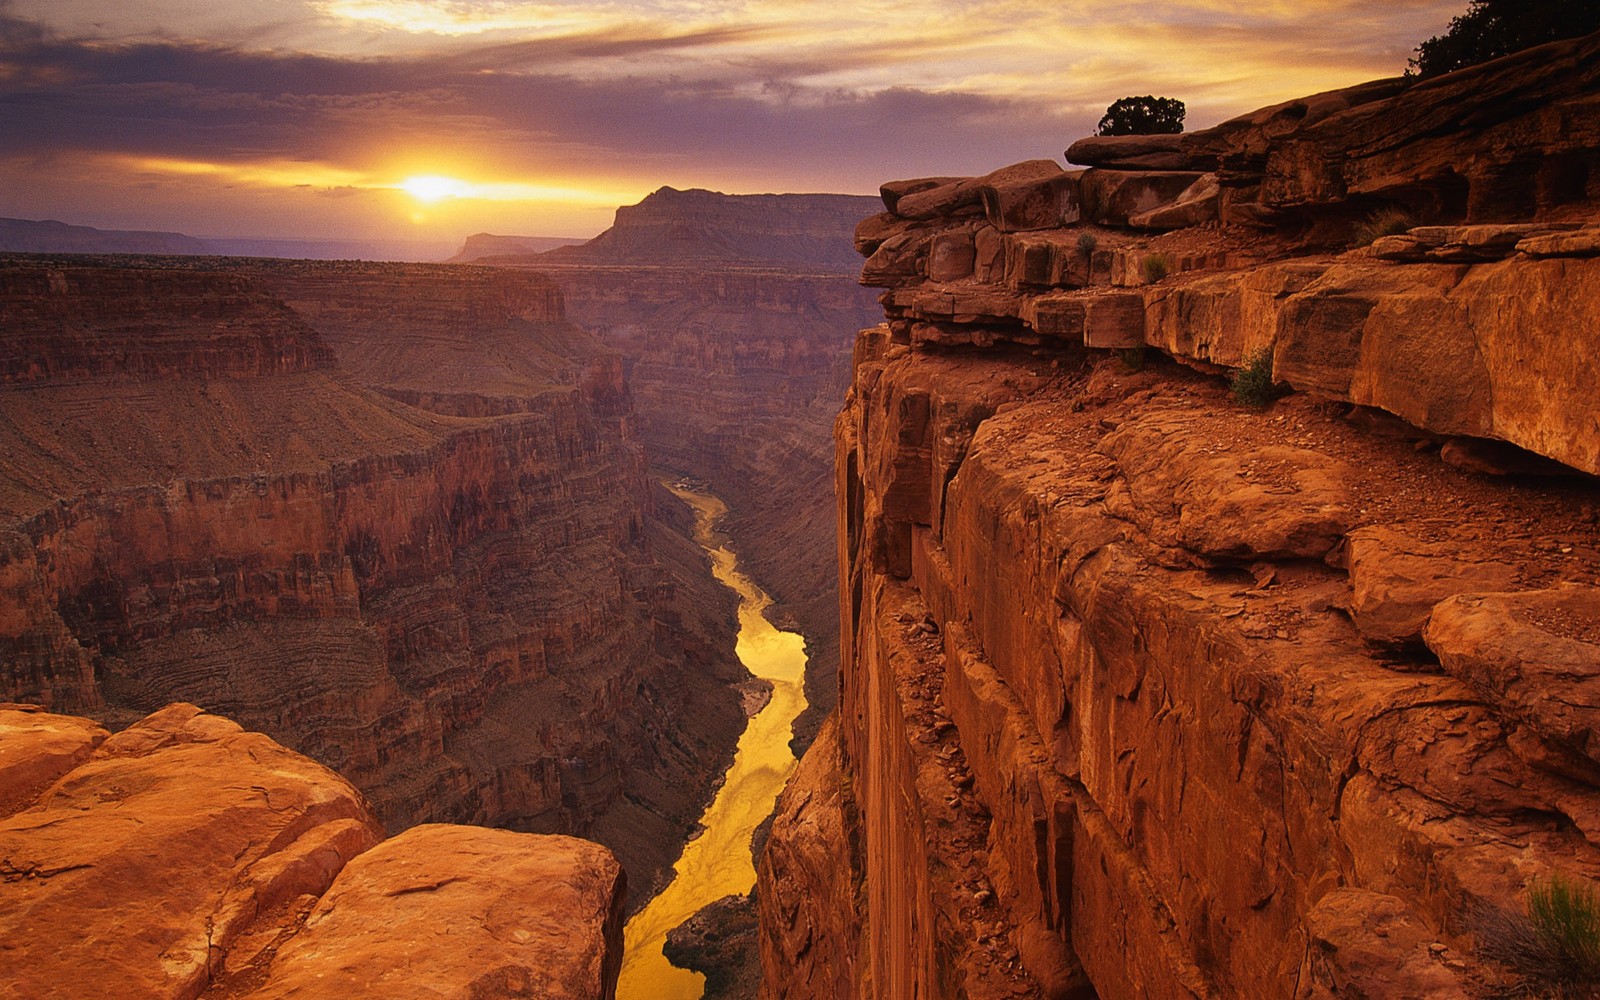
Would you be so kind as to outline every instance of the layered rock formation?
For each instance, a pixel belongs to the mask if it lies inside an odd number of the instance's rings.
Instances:
[[[848,403],[836,426],[843,651],[838,737],[817,742],[779,808],[760,882],[766,996],[1448,997],[1560,988],[1534,953],[1503,947],[1535,879],[1600,876],[1600,764],[1591,735],[1600,671],[1600,508],[1593,278],[1600,218],[1592,76],[1600,37],[1555,45],[1408,90],[1389,82],[1274,108],[1193,136],[1074,146],[1101,166],[1081,173],[1041,160],[972,179],[936,178],[885,185],[886,209],[857,230],[867,283],[883,286],[888,323],[860,335]],[[1385,200],[1435,224],[1341,253],[1329,247]],[[1217,375],[1249,368],[1265,407],[1240,402]],[[1501,199],[1511,163],[1541,165],[1517,199]],[[1225,138],[1229,153],[1196,159]]]
[[[467,827],[421,826],[388,840],[364,798],[341,777],[263,736],[190,705],[174,704],[113,735],[88,720],[16,706],[0,707],[0,931],[0,985],[18,999],[94,996],[268,998],[382,994],[387,997],[541,997],[595,1000],[613,995],[621,953],[622,872],[604,848],[578,840]]]
[[[5,539],[0,625],[6,696],[123,720],[180,698],[226,713],[337,769],[365,790],[390,829],[446,819],[549,832],[607,831],[643,890],[670,861],[731,750],[743,717],[733,685],[743,674],[728,648],[732,608],[646,470],[619,359],[562,320],[559,291],[537,275],[450,267],[212,261],[121,262],[15,259],[3,269],[0,321],[11,344],[0,399]]]

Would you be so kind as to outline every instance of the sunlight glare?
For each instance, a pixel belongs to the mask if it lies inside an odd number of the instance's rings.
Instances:
[[[447,198],[458,198],[467,194],[469,185],[453,178],[434,175],[420,175],[408,178],[400,184],[400,188],[422,202],[432,204]]]

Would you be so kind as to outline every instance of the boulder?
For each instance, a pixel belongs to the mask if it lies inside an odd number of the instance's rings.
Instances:
[[[1098,224],[1121,226],[1128,225],[1132,218],[1172,204],[1202,177],[1201,173],[1184,171],[1131,171],[1092,169],[1083,174],[1080,182],[1083,217]]]
[[[1418,642],[1435,604],[1462,593],[1506,590],[1516,585],[1518,573],[1512,565],[1482,558],[1482,553],[1465,554],[1458,543],[1426,543],[1386,526],[1368,526],[1349,533],[1346,552],[1351,588],[1349,610],[1356,627],[1367,640],[1377,643],[1398,645]]]
[[[951,184],[962,179],[957,177],[932,177],[886,182],[880,186],[880,195],[888,213],[896,215],[899,201],[906,196]]]
[[[200,994],[234,945],[262,916],[303,896],[323,893],[347,860],[381,840],[382,830],[362,796],[344,778],[262,736],[187,704],[175,704],[102,741],[92,755],[64,775],[31,806],[0,822],[0,854],[6,873],[0,887],[0,982],[18,999],[86,996],[190,999]]]
[[[1002,232],[1015,232],[1055,228],[1078,221],[1081,214],[1078,181],[1081,174],[1058,171],[1052,174],[988,183],[980,191],[986,217],[990,225]]]
[[[1217,156],[1185,152],[1184,136],[1180,134],[1157,135],[1091,136],[1075,141],[1063,154],[1069,163],[1104,169],[1144,171],[1153,170],[1214,170]]]
[[[934,237],[930,248],[928,266],[929,281],[940,282],[956,281],[971,276],[974,268],[975,252],[973,232],[964,230],[943,232]]]
[[[1275,444],[1248,450],[1219,450],[1180,420],[1165,414],[1152,414],[1123,424],[1100,440],[1099,450],[1115,462],[1127,485],[1127,514],[1158,543],[1168,547],[1183,548],[1208,560],[1247,561],[1269,558],[1321,558],[1334,548],[1351,525],[1355,512],[1349,488],[1351,470],[1337,459],[1306,449]]]
[[[1445,668],[1545,738],[1600,763],[1600,588],[1570,584],[1552,589],[1519,593],[1464,594],[1444,601],[1434,609],[1423,638]]]
[[[480,1000],[538,997],[547,1000],[598,1000],[613,997],[622,951],[623,872],[608,850],[596,844],[568,837],[535,835],[473,827],[429,824],[410,829],[350,861],[311,913],[302,930],[276,953],[263,986],[249,994],[255,1000],[373,996],[402,1000],[447,997]]]
[[[1208,173],[1202,176],[1177,196],[1172,203],[1130,216],[1127,223],[1134,228],[1164,231],[1202,225],[1219,220],[1221,190],[1216,175]]]

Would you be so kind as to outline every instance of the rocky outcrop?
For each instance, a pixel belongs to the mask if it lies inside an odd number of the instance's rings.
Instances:
[[[621,962],[623,879],[620,866],[601,845],[565,837],[543,837],[470,827],[426,825],[413,828],[351,859],[309,913],[297,935],[277,947],[263,986],[247,995],[265,1000],[371,993],[397,998],[455,996],[478,998],[545,996],[564,998],[611,998]]]
[[[0,392],[4,472],[0,628],[7,696],[100,713],[113,723],[183,698],[238,718],[341,772],[365,791],[391,830],[443,819],[549,832],[629,829],[615,845],[644,891],[665,871],[731,749],[743,717],[732,684],[743,675],[726,644],[733,609],[647,472],[618,358],[561,319],[559,292],[544,278],[512,272],[420,266],[201,261],[103,264],[78,260],[17,262],[5,270],[7,330],[24,336],[45,316],[61,317],[60,363]],[[161,358],[159,364],[113,370],[117,358]]]
[[[448,259],[447,263],[475,263],[493,259],[545,252],[560,246],[573,245],[587,241],[581,239],[550,237],[526,237],[478,233],[467,237],[459,251]]]
[[[1593,131],[1533,128],[1589,107],[1547,63],[1588,66],[1594,38],[1443,82],[1462,130],[1409,128],[1442,106],[1435,90],[1379,85],[1303,102],[1304,116],[1270,109],[1227,132],[1262,160],[1196,159],[1204,137],[1091,145],[1099,174],[1025,163],[981,178],[895,182],[858,233],[866,283],[883,286],[887,323],[860,334],[847,404],[836,425],[842,642],[838,748],[819,740],[781,801],[758,887],[768,997],[1482,997],[1558,987],[1538,962],[1495,937],[1524,908],[1526,887],[1551,873],[1600,878],[1600,791],[1590,709],[1600,648],[1600,512],[1589,286],[1595,191],[1515,202],[1514,227],[1414,227],[1404,240],[1330,253],[1355,199],[1399,190],[1361,177],[1403,177],[1418,205],[1450,206],[1461,192],[1429,163],[1455,163],[1473,191],[1492,190],[1493,163],[1595,156]],[[1361,144],[1377,99],[1396,128],[1381,157]],[[1275,182],[1277,163],[1301,163],[1302,189]],[[1265,171],[1249,201],[1236,184],[1245,168]],[[1217,376],[1249,370],[1238,396]]]
[[[756,912],[748,896],[730,895],[705,906],[690,919],[669,932],[662,952],[672,965],[698,972],[706,977],[702,1000],[754,1000],[759,989],[761,973],[756,944]]]
[[[339,989],[398,997],[523,997],[534,983],[551,998],[611,997],[620,960],[621,869],[602,847],[580,841],[465,827],[423,826],[388,841],[364,798],[341,777],[263,736],[190,705],[174,704],[113,735],[89,721],[16,705],[0,708],[0,752],[8,763],[2,788],[9,808],[1,823],[0,983],[19,1000],[93,995],[165,998],[326,996]],[[15,768],[30,760],[25,779]]]
[[[1173,137],[1094,137],[1077,142],[1065,152],[1069,161],[1117,172],[1163,170],[1215,171],[1221,186],[1223,211],[1237,221],[1272,219],[1281,222],[1343,208],[1361,210],[1383,202],[1402,204],[1442,222],[1487,222],[1557,219],[1574,209],[1581,211],[1599,195],[1596,150],[1600,118],[1590,98],[1600,78],[1600,37],[1590,36],[1535,47],[1492,62],[1418,82],[1404,79],[1379,81],[1272,106],[1208,129]]]

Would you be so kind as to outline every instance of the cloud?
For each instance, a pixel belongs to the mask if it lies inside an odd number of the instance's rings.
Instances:
[[[1053,156],[1091,129],[1110,100],[1131,93],[1162,93],[1187,100],[1193,127],[1295,96],[1400,70],[1411,43],[1442,28],[1457,0],[1328,0],[1316,5],[1265,0],[1175,0],[1159,6],[1110,0],[1041,6],[1029,0],[932,0],[912,16],[900,2],[860,0],[841,12],[791,0],[645,0],[600,4],[481,2],[154,0],[0,0],[0,126],[12,189],[0,206],[13,213],[66,184],[66,165],[91,163],[176,199],[184,176],[222,203],[224,190],[269,192],[274,184],[319,190],[385,188],[417,174],[454,177],[487,191],[572,189],[645,192],[663,184],[737,190],[872,190],[887,177],[981,172],[1023,158]],[[210,165],[205,174],[157,169],[159,163]]]

